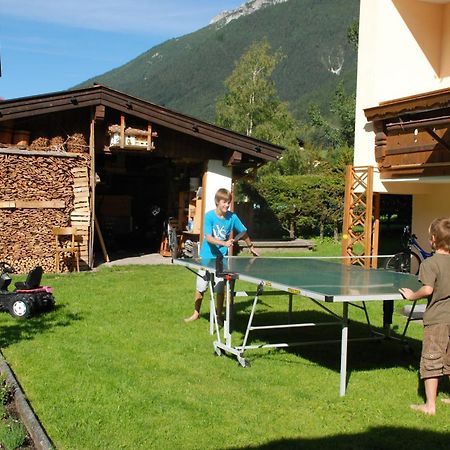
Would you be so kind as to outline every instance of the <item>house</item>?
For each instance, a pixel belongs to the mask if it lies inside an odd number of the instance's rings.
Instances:
[[[73,225],[78,229],[82,260],[85,267],[93,267],[97,256],[105,258],[113,251],[124,255],[159,251],[164,222],[171,218],[178,224],[179,232],[188,231],[200,238],[204,210],[214,208],[214,194],[219,187],[232,188],[234,181],[265,162],[278,160],[283,148],[227,130],[100,85],[92,87],[10,100],[0,102],[0,260],[5,260],[24,273],[38,263],[47,271],[54,271],[54,242],[52,227]]]
[[[381,195],[403,194],[412,196],[412,228],[424,246],[428,244],[428,226],[432,219],[442,216],[450,216],[450,93],[450,0],[361,0],[360,8],[356,112],[354,167],[374,167],[373,192]]]

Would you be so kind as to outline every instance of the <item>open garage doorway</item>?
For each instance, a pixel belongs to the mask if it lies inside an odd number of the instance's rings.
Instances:
[[[104,243],[104,249],[101,248],[101,243],[97,232],[94,241],[94,250],[96,263],[103,261],[105,249],[111,260],[159,252],[165,224],[169,217],[180,218],[180,210],[184,210],[185,206],[180,204],[180,193],[189,191],[189,183],[193,178],[201,179],[203,164],[199,163],[191,164],[142,152],[118,151],[96,155],[95,167],[96,177],[95,204],[96,217]]]

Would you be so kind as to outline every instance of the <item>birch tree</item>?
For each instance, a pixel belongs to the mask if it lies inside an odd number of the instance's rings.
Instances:
[[[275,68],[284,57],[280,51],[270,53],[271,48],[268,42],[265,40],[261,42],[254,42],[247,51],[236,63],[234,70],[225,82],[226,92],[224,96],[218,100],[216,107],[216,121],[218,125],[249,136],[257,137],[258,126],[267,125],[276,114],[280,107],[281,103],[277,95],[275,87],[271,77]]]

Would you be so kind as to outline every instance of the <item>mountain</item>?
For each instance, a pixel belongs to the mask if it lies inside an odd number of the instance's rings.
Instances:
[[[348,92],[354,92],[356,84],[356,52],[347,40],[347,28],[359,18],[359,0],[252,0],[233,11],[226,12],[214,18],[208,26],[190,34],[169,40],[152,48],[124,65],[86,81],[77,87],[91,85],[93,81],[210,122],[214,122],[216,98],[224,93],[224,82],[233,70],[236,62],[253,42],[266,38],[274,50],[280,49],[286,56],[274,72],[273,78],[281,100],[289,102],[291,111],[300,119],[305,117],[308,106],[311,102],[319,104],[325,113],[338,82],[342,80]]]

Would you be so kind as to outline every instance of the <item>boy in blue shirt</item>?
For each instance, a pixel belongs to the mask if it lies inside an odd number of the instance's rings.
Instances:
[[[206,213],[204,223],[204,239],[201,246],[200,253],[200,258],[215,259],[218,255],[227,256],[229,248],[233,246],[233,241],[230,237],[233,231],[237,234],[245,233],[242,237],[253,256],[259,256],[254,247],[248,234],[246,228],[235,213],[229,211],[231,199],[231,193],[226,189],[219,189],[215,195],[215,200],[216,208]],[[204,272],[199,271],[199,275],[197,281],[195,296],[195,305],[193,314],[189,317],[185,319],[186,323],[197,320],[200,316],[200,310],[204,294],[208,287],[208,282],[203,279]],[[224,294],[224,281],[216,278],[215,291],[217,294],[217,314],[219,325],[223,324],[222,314],[223,310]]]

